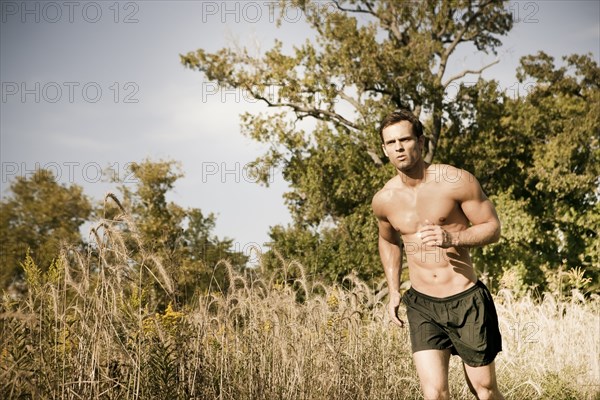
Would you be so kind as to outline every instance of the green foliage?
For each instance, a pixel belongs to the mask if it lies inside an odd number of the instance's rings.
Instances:
[[[229,260],[235,268],[243,268],[247,258],[240,253],[231,250],[232,239],[218,239],[213,233],[216,218],[211,214],[205,216],[200,209],[186,209],[166,199],[182,174],[175,162],[152,162],[147,160],[130,167],[137,183],[132,187],[121,185],[123,202],[110,193],[96,213],[104,217],[90,232],[96,244],[89,253],[91,270],[81,272],[88,283],[104,272],[106,265],[126,255],[128,260],[124,269],[136,268],[150,272],[139,295],[159,296],[162,309],[172,300],[178,304],[189,303],[197,291],[206,291],[216,279],[218,286],[227,287],[225,272],[214,267],[221,259]],[[0,254],[2,258],[0,277],[1,288],[6,288],[14,281],[13,292],[40,287],[45,280],[54,281],[60,277],[61,266],[58,255],[63,248],[82,248],[84,244],[78,229],[92,214],[92,205],[79,186],[60,186],[50,171],[39,170],[29,178],[18,177],[10,186],[11,195],[0,203]],[[106,247],[107,241],[112,241],[113,245]],[[123,230],[119,234],[114,228]]]
[[[291,2],[303,11],[316,36],[285,54],[280,41],[262,55],[252,57],[247,50],[224,49],[211,54],[202,49],[180,56],[184,66],[198,70],[225,88],[243,89],[275,111],[241,116],[243,133],[271,147],[255,161],[257,176],[266,185],[269,170],[279,167],[292,190],[284,196],[295,222],[287,227],[276,226],[271,229],[272,248],[305,264],[312,273],[327,280],[338,280],[353,270],[365,280],[381,274],[376,248],[376,228],[368,207],[371,197],[394,173],[381,156],[376,126],[383,115],[398,107],[410,108],[418,115],[424,110],[427,141],[426,160],[454,164],[475,174],[495,204],[504,225],[500,243],[472,251],[475,267],[493,282],[523,293],[531,285],[543,290],[553,271],[582,268],[598,289],[600,265],[599,158],[600,105],[598,85],[600,74],[597,63],[589,55],[564,56],[564,66],[556,67],[553,58],[543,53],[524,57],[517,72],[518,79],[536,81],[528,95],[511,99],[500,91],[497,82],[480,80],[473,86],[461,88],[455,100],[444,99],[445,89],[463,76],[483,71],[470,69],[449,77],[445,69],[457,46],[470,43],[483,52],[494,52],[501,43],[499,38],[512,28],[512,20],[504,1],[442,1],[416,2],[339,0],[334,11],[318,12],[319,2],[299,0]],[[267,265],[277,265],[278,255],[267,254]],[[303,123],[309,116],[316,124]]]
[[[40,169],[29,177],[18,177],[10,184],[10,196],[0,201],[0,289],[6,289],[13,283],[21,282],[23,277],[19,266],[29,250],[25,264],[36,263],[44,273],[58,255],[62,243],[84,245],[79,233],[79,228],[91,215],[92,205],[79,186],[75,185],[67,186],[59,184],[51,171]]]
[[[503,235],[499,244],[475,251],[475,263],[483,270],[490,268],[490,275],[498,277],[510,269],[519,270],[523,285],[544,285],[548,275],[561,269],[584,268],[598,287],[600,261],[598,257],[600,227],[599,218],[600,149],[598,140],[600,107],[600,92],[597,79],[600,69],[590,56],[578,55],[563,57],[567,66],[556,68],[553,58],[543,53],[522,58],[518,73],[520,80],[535,79],[535,84],[527,96],[512,99],[498,91],[496,83],[480,81],[474,87],[462,88],[453,107],[448,132],[440,143],[440,156],[443,161],[456,163],[473,172],[480,178],[485,191],[491,194],[503,224]]]
[[[128,255],[119,251],[111,262],[101,256],[102,271],[94,276],[82,272],[95,270],[86,251],[76,250],[60,258],[60,279],[51,279],[52,273],[43,274],[29,261],[28,271],[40,278],[25,298],[17,300],[6,294],[0,301],[0,399],[229,399],[421,399],[417,374],[413,363],[408,329],[392,328],[386,312],[384,284],[375,289],[355,277],[345,277],[350,286],[326,285],[307,276],[302,265],[282,259],[282,270],[295,269],[299,277],[291,283],[230,271],[232,284],[226,292],[215,291],[201,294],[191,306],[179,308],[170,304],[162,312],[150,312],[158,308],[157,298],[142,294],[144,269],[127,269]],[[585,399],[598,397],[597,374],[598,314],[600,299],[596,294],[587,298],[556,298],[549,293],[537,302],[530,296],[517,298],[507,290],[494,298],[503,335],[503,350],[496,359],[498,383],[507,400],[536,399]],[[452,356],[449,369],[449,385],[453,399],[471,399],[460,358]],[[119,246],[119,230],[105,239],[105,250]],[[583,283],[582,277],[574,273],[572,279]]]
[[[225,88],[242,89],[277,112],[242,115],[242,128],[245,134],[270,146],[266,153],[255,161],[257,176],[266,185],[269,170],[279,167],[292,190],[284,196],[295,222],[289,227],[274,227],[270,232],[274,249],[294,257],[327,280],[338,279],[353,270],[366,279],[382,275],[376,247],[376,228],[369,207],[372,197],[394,173],[382,156],[377,128],[382,116],[398,107],[411,108],[418,115],[423,109],[429,116],[426,160],[432,160],[444,130],[441,117],[452,107],[443,101],[445,88],[470,72],[466,70],[456,76],[447,76],[446,67],[457,46],[472,44],[480,51],[493,52],[501,44],[498,38],[512,28],[512,17],[502,1],[473,2],[465,1],[446,2],[350,1],[335,2],[337,10],[318,13],[319,2],[297,0],[291,3],[303,11],[307,24],[316,32],[316,38],[294,48],[291,54],[284,53],[282,43],[276,40],[273,48],[254,58],[247,50],[222,49],[212,54],[202,49],[181,56],[182,63],[189,68],[197,69]],[[317,124],[304,124],[305,118]]]
[[[286,228],[279,226],[272,227],[270,234],[273,241],[272,248],[278,253],[297,260],[301,260],[306,267],[307,273],[314,277],[330,282],[341,282],[344,277],[352,273],[361,278],[371,283],[379,280],[381,274],[377,249],[377,242],[372,240],[373,236],[377,234],[377,225],[371,216],[370,207],[364,206],[349,216],[340,219],[337,225],[324,226],[318,231],[312,231],[294,226]],[[276,270],[281,261],[272,251],[265,255],[264,260],[265,265],[268,270]],[[287,278],[296,278],[292,276]]]
[[[127,229],[130,235],[126,242],[132,254],[132,259],[139,265],[152,264],[156,270],[174,285],[171,295],[160,288],[160,281],[148,276],[148,290],[161,298],[160,303],[162,309],[171,301],[181,304],[188,304],[197,292],[207,291],[214,279],[222,286],[227,286],[225,275],[222,269],[216,270],[215,266],[222,259],[228,260],[238,269],[243,268],[247,259],[244,255],[231,249],[232,239],[220,239],[212,234],[215,226],[215,216],[211,214],[205,216],[200,209],[192,208],[186,209],[172,202],[167,201],[167,197],[178,179],[182,177],[178,164],[172,161],[162,161],[154,162],[146,160],[140,163],[132,164],[131,170],[136,180],[134,189],[121,184],[121,190],[125,199],[123,207],[131,215],[132,223]],[[108,218],[117,211],[107,209]],[[139,243],[143,243],[143,252],[139,247]]]

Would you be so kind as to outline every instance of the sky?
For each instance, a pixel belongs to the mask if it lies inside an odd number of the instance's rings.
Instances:
[[[127,166],[145,159],[178,161],[184,175],[168,198],[181,206],[198,208],[217,217],[215,234],[233,239],[234,249],[248,254],[252,246],[265,250],[270,226],[290,223],[291,219],[282,197],[288,186],[277,171],[272,171],[270,187],[259,186],[249,175],[247,165],[267,148],[241,134],[239,115],[245,112],[259,113],[267,108],[239,91],[221,91],[199,72],[183,68],[178,55],[201,48],[211,52],[230,46],[247,47],[258,53],[271,48],[275,39],[282,40],[287,51],[313,35],[298,9],[290,6],[281,10],[271,1],[1,1],[0,44],[0,79],[1,83],[0,132],[1,196],[7,196],[10,184],[16,176],[30,176],[37,167],[51,169],[62,184],[80,184],[87,195],[99,202],[108,191],[117,191],[116,185],[102,181],[100,171],[108,167],[127,185],[135,184]],[[498,51],[498,55],[478,53],[470,46],[459,47],[448,66],[447,77],[466,68],[476,69],[498,58],[500,62],[483,73],[483,78],[497,80],[508,93],[526,90],[527,86],[516,81],[515,73],[520,57],[543,50],[558,59],[567,54],[592,52],[595,61],[600,62],[600,1],[519,1],[506,4],[517,20]],[[276,26],[273,14],[283,10],[284,19],[280,28]],[[325,12],[332,9],[329,1],[321,1],[319,9]],[[463,80],[475,82],[476,77],[471,74]]]

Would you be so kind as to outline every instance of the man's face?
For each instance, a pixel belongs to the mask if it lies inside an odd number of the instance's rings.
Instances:
[[[408,121],[402,121],[389,126],[383,129],[382,134],[384,142],[382,145],[385,155],[389,158],[391,163],[400,171],[407,171],[413,168],[421,158],[422,147],[423,143],[423,137],[417,138],[412,131],[412,124]]]

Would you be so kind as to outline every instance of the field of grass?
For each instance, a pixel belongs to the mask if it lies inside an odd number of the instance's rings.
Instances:
[[[116,240],[112,245],[113,256],[98,271],[90,272],[90,261],[77,253],[65,254],[47,274],[41,274],[29,258],[25,263],[29,290],[26,298],[18,300],[5,295],[0,305],[0,399],[11,399],[420,399],[420,390],[410,351],[408,330],[391,326],[385,311],[386,292],[384,283],[375,289],[351,276],[347,277],[344,287],[323,285],[304,276],[301,265],[281,259],[281,273],[300,277],[291,282],[276,278],[269,281],[236,273],[224,261],[215,267],[227,269],[230,286],[225,292],[215,289],[199,297],[193,306],[178,310],[170,306],[160,313],[155,313],[153,297],[141,289],[142,274],[152,276],[161,287],[169,288],[168,278],[157,263],[140,269],[130,267]],[[540,302],[528,297],[515,298],[509,291],[502,291],[495,296],[503,338],[503,351],[496,360],[500,388],[507,399],[600,399],[600,297],[593,295],[586,300],[576,292],[562,299],[548,294]],[[458,358],[451,359],[450,387],[452,399],[471,399]]]

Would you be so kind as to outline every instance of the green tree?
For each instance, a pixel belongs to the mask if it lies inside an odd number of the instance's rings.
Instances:
[[[172,161],[162,161],[154,162],[147,160],[142,162],[131,164],[131,171],[135,181],[133,189],[121,184],[125,209],[130,213],[146,255],[150,254],[156,257],[174,284],[173,292],[167,297],[155,280],[149,279],[147,283],[156,296],[161,306],[166,306],[170,300],[180,304],[188,303],[198,291],[208,290],[211,285],[216,291],[219,286],[227,285],[225,268],[214,269],[219,261],[226,260],[235,268],[242,269],[247,261],[246,257],[239,252],[232,250],[233,239],[220,239],[212,233],[215,226],[215,217],[212,213],[205,216],[199,208],[184,208],[166,199],[168,194],[174,187],[177,180],[183,176],[178,164]],[[141,255],[131,239],[129,243],[134,258],[141,263]]]
[[[290,227],[275,227],[270,231],[274,248],[311,266],[315,274],[338,279],[354,269],[365,280],[381,274],[376,245],[376,226],[368,205],[373,195],[394,172],[381,156],[377,126],[382,116],[397,108],[411,108],[418,116],[422,111],[430,117],[426,160],[431,161],[444,134],[443,119],[451,105],[443,100],[446,87],[468,74],[477,74],[494,64],[448,76],[447,65],[458,46],[471,45],[480,51],[493,52],[501,44],[498,38],[512,28],[512,18],[503,1],[431,1],[417,2],[395,1],[334,1],[336,12],[322,12],[323,3],[304,0],[291,1],[282,1],[281,11],[293,4],[304,12],[308,24],[315,30],[316,38],[294,48],[292,54],[284,54],[280,40],[263,55],[254,57],[245,49],[238,51],[226,48],[210,54],[202,49],[180,56],[185,67],[197,69],[226,89],[232,88],[246,91],[275,111],[254,115],[244,113],[242,127],[245,133],[258,141],[271,144],[270,150],[255,161],[258,176],[266,184],[269,170],[280,167],[292,190],[284,196],[295,221]],[[305,125],[297,123],[310,116],[315,122],[314,127]]]
[[[529,92],[524,96],[511,98],[500,92],[495,82],[479,81],[476,86],[462,88],[453,107],[450,127],[440,144],[440,159],[458,163],[479,176],[486,191],[494,194],[493,199],[503,220],[503,236],[499,245],[476,250],[476,258],[482,267],[491,266],[490,274],[498,276],[507,271],[518,276],[516,284],[539,284],[544,288],[545,277],[550,279],[561,269],[584,268],[589,277],[598,282],[600,238],[599,208],[600,154],[598,134],[600,130],[600,69],[591,56],[574,55],[563,58],[565,66],[558,68],[551,57],[541,51],[538,55],[524,57],[518,70],[518,77],[522,83],[528,81]]]
[[[10,195],[0,202],[0,289],[6,289],[14,282],[22,280],[23,272],[19,266],[24,260],[29,247],[32,258],[42,271],[47,271],[52,262],[59,254],[61,245],[84,245],[78,228],[89,218],[92,211],[92,206],[89,200],[82,192],[82,188],[76,185],[67,186],[59,184],[51,171],[40,169],[29,177],[18,177],[10,184]]]

